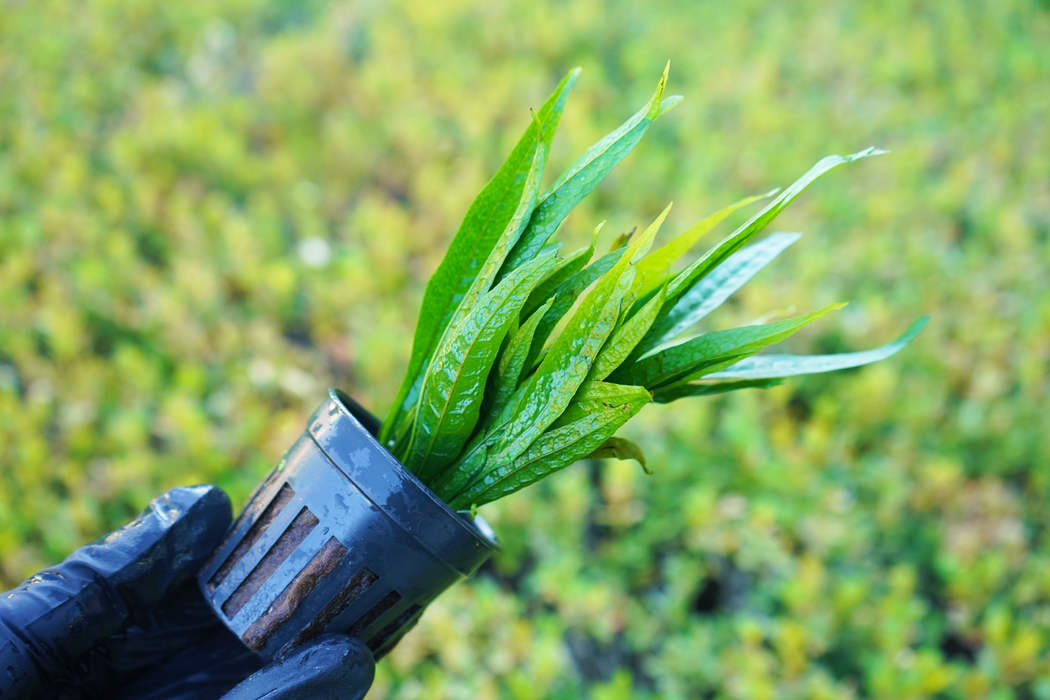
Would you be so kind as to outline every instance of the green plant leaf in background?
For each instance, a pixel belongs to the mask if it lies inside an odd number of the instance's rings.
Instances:
[[[651,401],[651,395],[642,387],[607,385],[612,388],[602,410],[585,414],[577,420],[556,426],[541,435],[512,460],[498,460],[489,467],[462,492],[452,497],[449,506],[458,509],[467,508],[474,504],[482,505],[519,490],[569,465],[598,448],[633,416]]]
[[[636,354],[639,355],[675,338],[716,309],[789,246],[800,238],[802,234],[778,232],[731,255],[678,299],[673,308],[664,313],[653,323],[647,336],[637,347]]]
[[[810,323],[846,304],[832,304],[812,313],[783,321],[762,325],[748,326],[709,333],[701,335],[643,357],[635,363],[623,366],[611,375],[612,380],[623,383],[639,384],[652,390],[688,377],[697,378],[739,361],[769,345],[782,341]]]
[[[538,282],[554,265],[554,256],[553,251],[532,261],[511,274],[492,290],[449,332],[429,366],[420,401],[413,436],[407,454],[402,459],[406,466],[425,482],[454,460],[468,440],[477,422],[487,379],[508,328],[515,322],[521,306]]]
[[[619,127],[594,144],[567,169],[541,198],[528,225],[504,264],[501,277],[535,256],[574,207],[596,187],[607,174],[633,150],[653,122],[680,102],[681,96],[675,96],[662,100],[670,65],[668,61],[652,98],[643,108]]]
[[[569,93],[579,73],[578,67],[565,76],[531,123],[508,158],[471,205],[441,264],[428,282],[414,337],[411,355],[403,383],[380,431],[380,440],[385,444],[417,399],[428,360],[433,354],[446,328],[456,312],[460,301],[473,283],[478,272],[517,211],[540,143],[551,143]]]
[[[786,377],[825,372],[858,367],[889,358],[907,346],[923,329],[929,321],[929,316],[922,316],[913,323],[904,334],[894,341],[880,347],[865,351],[838,354],[805,356],[785,354],[773,354],[751,357],[743,360],[728,369],[707,375],[706,379],[726,379],[759,380],[776,377]]]
[[[585,459],[597,459],[614,458],[620,460],[632,459],[638,462],[645,473],[650,475],[654,473],[648,468],[644,453],[641,447],[632,441],[624,438],[614,436],[609,438],[596,450],[585,457]]]

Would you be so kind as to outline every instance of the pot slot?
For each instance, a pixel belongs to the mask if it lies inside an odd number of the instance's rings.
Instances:
[[[393,635],[397,633],[422,611],[422,605],[413,605],[407,609],[400,615],[387,625],[376,635],[369,642],[369,646],[377,652],[383,648],[386,643]]]
[[[207,584],[209,593],[213,593],[279,515],[290,500],[294,497],[295,493],[288,483],[285,483],[247,533],[222,565],[211,578]]]
[[[347,609],[351,605],[378,580],[379,576],[367,567],[362,567],[352,578],[347,586],[343,588],[287,646],[287,648],[295,647],[320,635],[329,623]]]
[[[285,588],[263,616],[257,619],[241,637],[250,649],[261,650],[275,631],[289,620],[302,602],[312,592],[319,582],[332,573],[347,553],[347,549],[334,535],[328,541]]]
[[[251,572],[224,603],[221,610],[231,621],[241,609],[262,587],[271,576],[298,547],[319,523],[318,518],[305,505],[299,513],[270,549]]]
[[[396,605],[400,601],[402,597],[400,593],[396,591],[391,591],[366,612],[355,622],[351,626],[347,632],[348,636],[360,637],[362,633],[384,614]]]

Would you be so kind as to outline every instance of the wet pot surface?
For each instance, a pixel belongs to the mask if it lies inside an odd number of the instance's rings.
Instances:
[[[416,621],[427,604],[454,582],[473,573],[499,546],[493,533],[480,517],[474,522],[450,509],[383,449],[361,422],[375,421],[342,393],[331,389],[329,398],[309,420],[308,428],[256,492],[219,550],[197,579],[219,618],[251,648],[266,658],[327,632],[342,632],[364,639],[378,657],[386,653]]]

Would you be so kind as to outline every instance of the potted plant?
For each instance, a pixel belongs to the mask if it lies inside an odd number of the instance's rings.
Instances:
[[[383,424],[336,389],[308,422],[307,429],[255,494],[198,582],[218,615],[251,648],[267,658],[328,631],[360,636],[380,656],[391,648],[437,595],[458,579],[472,574],[500,545],[476,508],[519,490],[585,457],[613,457],[646,463],[641,447],[614,434],[647,404],[779,384],[786,377],[863,365],[894,355],[921,331],[928,318],[920,318],[895,342],[863,352],[815,356],[755,354],[843,305],[835,304],[795,318],[680,338],[800,236],[781,232],[750,243],[807,185],[837,166],[883,152],[870,148],[850,156],[827,156],[785,190],[742,200],[711,215],[657,249],[652,247],[670,205],[639,236],[619,236],[608,253],[594,259],[601,223],[587,248],[562,256],[552,238],[565,217],[636,145],[654,121],[681,101],[679,96],[664,97],[667,68],[649,102],[621,126],[592,146],[541,195],[540,185],[549,147],[579,68],[569,73],[538,112],[502,167],[472,203],[444,259],[426,288],[405,380]],[[723,241],[676,273],[671,268],[706,233],[734,211],[764,198],[771,201]]]

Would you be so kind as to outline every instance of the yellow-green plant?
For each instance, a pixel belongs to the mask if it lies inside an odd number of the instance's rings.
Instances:
[[[406,377],[379,437],[406,466],[455,509],[481,505],[518,490],[588,455],[633,458],[646,465],[640,447],[613,434],[648,403],[777,385],[786,377],[864,365],[894,355],[921,331],[928,318],[920,318],[896,341],[870,351],[818,356],[754,355],[842,305],[837,303],[797,318],[678,338],[716,308],[800,236],[780,232],[744,247],[810,184],[830,169],[883,151],[872,148],[847,156],[827,156],[770,202],[731,235],[679,273],[670,268],[704,234],[736,210],[761,198],[753,196],[714,213],[660,248],[649,251],[671,205],[635,240],[619,239],[610,252],[591,263],[601,225],[596,228],[589,247],[560,259],[550,240],[566,216],[640,140],[652,123],[682,100],[680,96],[663,97],[667,68],[649,102],[626,122],[588,149],[541,196],[540,183],[550,145],[570,90],[580,71],[576,68],[565,77],[538,113],[504,164],[471,205],[444,259],[427,286]],[[575,308],[561,332],[548,344],[554,329]]]

